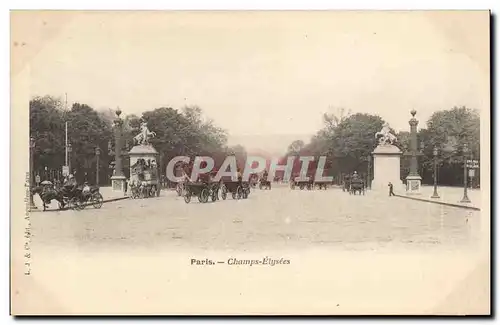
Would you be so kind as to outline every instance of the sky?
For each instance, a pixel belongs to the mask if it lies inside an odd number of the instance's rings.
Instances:
[[[322,113],[335,112],[342,107],[353,112],[378,114],[396,130],[409,130],[410,110],[416,109],[422,127],[434,111],[463,105],[479,109],[489,109],[489,54],[488,15],[483,12],[247,12],[137,12],[61,13],[30,19],[43,41],[29,60],[31,95],[68,96],[68,101],[85,103],[97,109],[119,108],[126,114],[136,114],[162,106],[179,108],[185,105],[196,105],[202,108],[206,115],[230,133],[229,142],[274,153],[281,152],[295,139],[306,140],[322,127]]]

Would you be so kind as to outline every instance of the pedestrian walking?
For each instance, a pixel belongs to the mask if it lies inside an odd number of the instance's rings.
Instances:
[[[395,194],[393,190],[393,185],[390,181],[388,185],[389,189],[389,196],[395,196]]]

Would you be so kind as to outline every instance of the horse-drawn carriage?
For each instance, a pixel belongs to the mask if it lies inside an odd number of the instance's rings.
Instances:
[[[271,186],[271,181],[270,181],[266,178],[263,177],[259,179],[259,189],[271,190],[272,184]]]
[[[59,209],[67,208],[77,210],[83,210],[86,206],[91,205],[97,209],[101,208],[103,203],[103,198],[97,186],[90,186],[86,184],[77,187],[72,190],[68,190],[63,187],[56,188],[42,184],[42,186],[35,187],[32,191],[32,195],[38,194],[42,201],[43,207],[43,211],[46,211],[47,207],[51,202],[53,200],[57,200],[59,205]]]
[[[330,181],[326,181],[320,180],[322,181],[316,180],[313,183],[314,187],[320,189],[320,190],[322,189],[327,190],[329,184],[330,186],[332,182]]]
[[[355,174],[351,176],[348,175],[344,177],[343,184],[342,188],[345,193],[346,190],[349,194],[353,194],[355,195],[357,193],[365,195],[366,185],[363,179],[356,174]]]
[[[200,203],[207,203],[210,197],[213,202],[218,200],[218,195],[220,184],[219,182],[187,182],[183,183],[183,187],[182,194],[186,203],[190,203],[192,196],[197,196]]]
[[[312,191],[314,183],[311,177],[309,180],[298,180],[292,179],[290,182],[290,187],[292,190],[296,188],[297,186],[301,190],[307,189]]]
[[[231,193],[233,199],[246,199],[249,197],[250,193],[250,183],[248,182],[240,181],[242,180],[235,181],[229,180],[231,181],[223,181],[221,187],[221,196],[223,200],[226,200],[228,192],[229,193]]]
[[[129,184],[130,191],[132,199],[153,197],[155,196],[159,196],[160,192],[160,181],[158,176],[158,172],[155,162],[147,161],[147,162],[143,159],[139,159],[136,164],[131,167],[131,172]]]

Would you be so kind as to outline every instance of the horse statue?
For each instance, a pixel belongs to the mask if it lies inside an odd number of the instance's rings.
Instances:
[[[374,137],[378,139],[379,145],[385,145],[390,144],[388,145],[393,145],[397,139],[396,136],[391,133],[390,134],[390,129],[389,124],[385,123],[381,131],[377,132],[376,133]]]
[[[147,122],[142,122],[140,128],[140,133],[134,137],[135,142],[140,145],[148,145],[150,144],[149,139],[156,136],[156,134],[154,131],[150,131],[147,126]]]

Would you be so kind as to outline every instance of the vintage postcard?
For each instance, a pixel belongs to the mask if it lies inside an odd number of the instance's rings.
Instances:
[[[17,315],[490,315],[490,11],[11,11],[11,167],[11,314]]]

